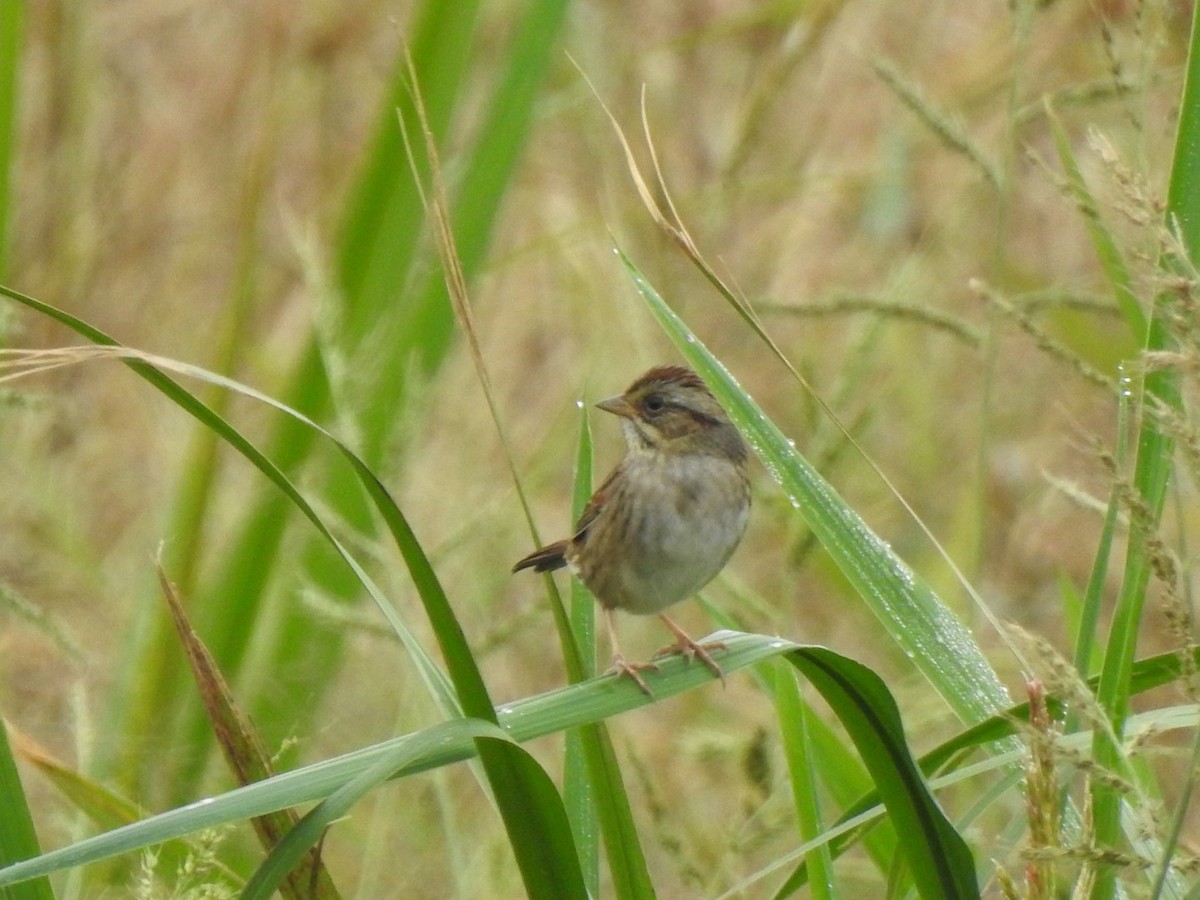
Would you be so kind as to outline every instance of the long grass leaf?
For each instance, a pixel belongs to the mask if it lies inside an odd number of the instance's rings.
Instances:
[[[1145,598],[1153,563],[1150,540],[1160,521],[1173,461],[1175,439],[1162,417],[1177,416],[1182,406],[1178,372],[1165,369],[1146,373],[1142,387],[1142,414],[1133,481],[1142,511],[1135,520],[1100,679],[1098,699],[1112,721],[1112,737],[1098,728],[1093,749],[1096,765],[1119,772],[1124,766],[1119,742],[1129,710],[1130,683]],[[1178,243],[1178,252],[1168,249],[1161,263],[1169,276],[1195,272],[1200,258],[1200,9],[1194,11],[1166,210],[1167,227]],[[1121,795],[1105,778],[1092,781],[1092,799],[1095,840],[1100,847],[1119,847],[1121,842]],[[1147,352],[1169,351],[1174,345],[1170,324],[1176,299],[1167,291],[1157,295],[1146,339]],[[1106,867],[1098,875],[1091,895],[1094,900],[1108,900],[1116,894],[1116,875]]]
[[[247,819],[265,812],[323,799],[371,766],[384,754],[414,738],[407,735],[331,759],[285,772],[270,779],[181,807],[0,870],[0,886],[121,854],[205,828]],[[496,710],[500,725],[518,743],[594,723],[649,705],[651,701],[628,679],[602,677],[506,705]],[[764,636],[719,632],[710,637],[728,644],[720,660],[728,674],[797,647],[792,643]],[[660,671],[647,676],[659,701],[713,682],[717,679],[706,667],[690,665],[681,656],[664,659]],[[472,758],[476,750],[469,738],[439,745],[397,774],[406,776]]]
[[[979,892],[970,848],[942,813],[911,756],[895,702],[882,680],[868,668],[823,648],[808,648],[788,654],[788,659],[819,690],[848,731],[871,774],[884,805],[896,829],[900,850],[916,888],[923,898],[978,898]]]
[[[574,832],[582,870],[590,895],[599,897],[600,885],[599,855],[600,827],[596,811],[597,794],[589,774],[587,754],[599,751],[598,745],[588,748],[587,743],[597,744],[598,736],[580,729],[567,732],[565,740],[563,787],[564,802]],[[568,674],[572,682],[585,680],[595,675],[594,603],[577,579],[572,579],[570,608],[568,613],[570,629],[579,652],[580,672],[576,675]],[[588,415],[581,409],[579,436],[576,454],[572,521],[576,521],[591,495],[592,481],[592,443]],[[555,604],[562,602],[555,596],[550,603]]]
[[[390,95],[380,107],[376,139],[352,191],[343,219],[333,267],[333,319],[339,323],[326,346],[311,336],[284,394],[287,404],[321,420],[336,408],[355,422],[360,454],[378,466],[404,403],[415,350],[431,345],[430,328],[446,331],[449,314],[415,315],[405,291],[423,237],[423,216],[414,186],[404,167],[395,110],[412,123],[403,58],[398,60],[391,81]],[[353,603],[362,592],[321,541],[302,540],[285,574],[278,573],[279,549],[294,510],[278,497],[267,493],[249,504],[250,511],[198,600],[198,625],[209,638],[210,648],[225,670],[244,684],[270,683],[276,689],[283,672],[290,679],[284,690],[260,690],[246,700],[263,729],[285,722],[289,731],[301,726],[313,703],[300,710],[280,706],[273,698],[297,692],[319,697],[341,657],[342,636],[314,626],[312,618],[291,605],[270,606],[264,601],[279,578],[301,579],[330,599]],[[429,0],[415,9],[411,31],[415,65],[432,87],[427,103],[437,142],[443,142],[457,111],[459,93],[468,71],[478,0],[447,4]],[[169,711],[183,709],[177,743],[184,749],[170,778],[177,798],[192,794],[205,757],[197,753],[206,726],[196,704],[168,696],[153,698],[141,719],[167,716]],[[371,533],[370,510],[347,470],[336,466],[325,475],[319,494],[336,516],[351,527]],[[308,459],[314,446],[312,431],[285,419],[268,442],[268,454],[289,475]],[[359,353],[368,348],[375,362],[355,383],[352,410],[339,400],[329,373],[341,354]],[[254,635],[267,635],[274,645],[255,654],[263,661],[254,680],[241,672]],[[290,664],[297,656],[305,659],[304,667]],[[261,616],[279,620],[258,624]]]
[[[378,762],[381,756],[416,738],[408,735],[332,759],[293,770],[264,781],[176,809],[0,870],[0,885],[95,861],[215,825],[248,818],[272,810],[323,799]],[[604,676],[579,685],[572,685],[502,707],[498,712],[499,725],[518,743],[601,721],[716,681],[714,674],[677,656],[663,659],[660,671],[646,675],[657,699],[648,699],[630,680]],[[838,669],[837,656],[822,648],[803,647],[776,637],[719,631],[708,638],[726,643],[720,662],[728,674],[783,654],[811,656],[813,666]],[[443,741],[397,774],[410,775],[473,757],[477,749],[469,738]],[[866,717],[842,703],[839,712],[858,715],[866,727],[882,728],[870,740],[883,741],[887,749],[861,752],[887,753],[890,761],[880,764],[898,771],[905,768],[903,754],[893,745],[898,726],[876,710],[871,712],[878,724],[871,726]],[[857,674],[849,686],[850,695],[859,690]],[[909,773],[904,790],[912,790],[916,784]],[[872,695],[859,700],[869,705],[879,699]]]
[[[402,639],[406,639],[423,675],[447,712],[456,713],[458,703],[467,716],[494,721],[496,714],[461,627],[424,552],[401,511],[372,470],[343,443],[298,412],[250,388],[205,370],[125,349],[121,360],[228,441],[287,493],[372,596]],[[225,421],[146,360],[151,360],[261,401],[285,413],[328,439],[348,462],[383,519],[405,561],[447,663],[457,698],[448,696],[440,671],[428,660],[399,617],[368,576],[283,473]],[[564,832],[558,825],[561,798],[549,805],[534,784],[540,778],[525,755],[508,747],[484,744],[478,754],[502,814],[527,888],[541,897],[542,874],[548,867],[558,874],[560,891],[585,893],[575,851],[565,852]],[[0,292],[52,317],[114,351],[114,340],[65,312],[1,287]],[[571,841],[568,827],[565,840]]]
[[[817,782],[808,734],[809,711],[801,695],[795,674],[791,668],[777,667],[776,690],[777,713],[801,839],[810,840],[825,830],[821,817]],[[810,894],[816,900],[830,900],[834,896],[832,862],[829,847],[826,843],[806,856]]]
[[[352,807],[369,792],[390,778],[397,772],[419,760],[440,745],[455,740],[488,738],[510,741],[509,736],[494,723],[471,719],[458,719],[436,725],[416,736],[412,740],[381,754],[372,765],[332,793],[301,819],[274,847],[249,880],[241,895],[241,900],[268,900],[313,849],[317,847],[332,823],[348,814]]]
[[[446,678],[363,568],[336,537],[329,526],[288,477],[253,444],[191,393],[143,358],[147,356],[123,347],[110,336],[65,311],[0,285],[1,294],[59,322],[120,359],[125,365],[174,402],[183,410],[211,429],[264,475],[309,520],[372,598],[412,657],[433,698],[446,713],[458,715],[457,702]],[[353,462],[358,461],[365,473],[371,471],[334,437],[302,414],[259,392],[217,374],[166,359],[157,359],[159,363],[215,385],[237,391],[286,413],[297,422],[326,437]]]
[[[0,801],[5,812],[0,817],[0,865],[36,857],[40,850],[25,794],[10,746],[4,721],[0,718]],[[53,900],[54,895],[48,880],[42,876],[21,884],[6,888],[0,894],[6,900]]]
[[[0,886],[115,856],[211,827],[242,820],[270,811],[323,799],[375,764],[381,756],[415,738],[406,735],[280,774],[268,780],[194,803],[0,869]],[[648,699],[629,680],[603,677],[578,685],[572,685],[506,705],[498,710],[499,725],[518,743],[609,719],[716,681],[712,673],[677,656],[664,659],[661,672],[649,674],[657,701]],[[781,655],[807,649],[776,637],[721,631],[707,637],[727,644],[720,659],[728,675]],[[1015,719],[1029,714],[1026,703],[969,730],[921,759],[921,770],[930,773],[966,748],[998,741],[1013,733]],[[1178,677],[1180,663],[1177,654],[1164,654],[1138,663],[1134,679],[1137,690],[1150,690]],[[396,774],[405,777],[471,758],[474,750],[469,738],[436,748]],[[1024,751],[1017,748],[987,766],[1007,766]],[[1179,728],[1194,723],[1195,715],[1179,724]],[[850,822],[847,831],[860,827],[860,822]]]

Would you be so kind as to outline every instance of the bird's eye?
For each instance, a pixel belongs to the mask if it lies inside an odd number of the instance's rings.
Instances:
[[[651,413],[656,413],[661,411],[666,406],[665,401],[661,395],[655,394],[651,394],[644,400],[644,405],[646,410]]]

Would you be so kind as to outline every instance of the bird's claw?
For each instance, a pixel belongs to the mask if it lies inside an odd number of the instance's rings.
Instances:
[[[712,657],[710,653],[728,648],[724,642],[712,642],[701,644],[685,636],[681,636],[675,644],[668,645],[660,649],[651,658],[656,659],[677,653],[683,655],[689,663],[693,658],[699,658],[725,685],[725,674],[719,665]]]
[[[635,682],[644,695],[650,697],[654,696],[639,672],[643,671],[658,671],[660,667],[652,662],[628,662],[621,654],[614,656],[611,666],[605,674],[612,674],[619,678],[623,676],[628,677]]]

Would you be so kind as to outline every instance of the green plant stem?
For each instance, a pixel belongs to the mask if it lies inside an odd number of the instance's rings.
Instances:
[[[1171,470],[1175,440],[1159,423],[1160,410],[1176,414],[1182,406],[1178,373],[1165,369],[1148,372],[1143,382],[1142,417],[1133,482],[1144,513],[1134,525],[1097,695],[1112,724],[1112,737],[1097,728],[1092,752],[1096,765],[1116,771],[1123,767],[1120,743],[1129,709],[1129,685],[1152,559],[1146,538],[1153,536],[1160,520]],[[1161,266],[1167,275],[1195,271],[1200,247],[1200,16],[1193,10],[1192,30],[1166,212],[1167,225],[1187,259],[1183,261],[1167,249]],[[1094,839],[1099,847],[1119,846],[1122,796],[1113,788],[1097,779],[1092,788]],[[1165,291],[1156,297],[1145,349],[1152,352],[1168,350],[1173,346],[1169,323],[1174,301]],[[1111,900],[1116,891],[1116,874],[1107,866],[1099,872],[1091,895],[1094,900]]]

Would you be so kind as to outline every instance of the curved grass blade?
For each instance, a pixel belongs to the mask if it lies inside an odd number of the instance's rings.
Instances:
[[[493,723],[474,719],[460,719],[436,725],[414,736],[411,740],[382,754],[372,765],[330,795],[301,819],[272,850],[250,879],[241,895],[241,900],[268,900],[287,876],[301,863],[308,852],[319,843],[330,824],[342,817],[367,793],[392,777],[396,772],[417,761],[441,744],[483,738],[511,742],[509,735]],[[536,785],[549,803],[549,793],[555,790],[539,767],[540,779]],[[553,869],[548,866],[543,874],[548,876]]]
[[[1017,734],[1021,723],[1028,722],[1030,711],[1028,701],[1014,706],[962,732],[921,756],[917,762],[921,770],[928,778],[949,767],[954,760],[964,757],[970,750],[999,744]],[[1134,666],[1131,678],[1131,696],[1176,682],[1183,674],[1183,664],[1178,652],[1171,651],[1138,661]],[[849,822],[859,819],[881,802],[877,792],[873,789],[848,805],[832,830],[838,831]],[[859,840],[864,830],[876,827],[877,822],[871,822],[861,827],[840,832],[830,840],[834,857]],[[806,868],[802,863],[774,896],[781,898],[789,895],[807,882]],[[1068,708],[1063,701],[1049,694],[1045,699],[1052,716],[1058,720]],[[1088,687],[1093,693],[1098,689],[1099,675],[1087,680]],[[1200,666],[1200,649],[1193,651],[1193,665]]]
[[[396,301],[421,243],[422,215],[413,183],[402,165],[395,109],[408,106],[401,61],[392,75],[389,93],[378,115],[376,138],[367,154],[345,206],[334,256],[335,307],[340,327],[333,338],[338,350],[349,353],[361,351],[364,335],[387,333],[387,339],[376,341],[373,372],[380,377],[355,393],[356,417],[364,457],[375,464],[406,393],[413,346],[422,344],[421,323]],[[240,676],[255,634],[276,635],[273,648],[261,654],[272,679],[287,671],[296,689],[318,697],[336,664],[342,644],[339,634],[314,631],[310,618],[284,605],[267,628],[255,624],[275,616],[262,601],[273,584],[290,574],[279,569],[279,549],[293,520],[291,504],[266,490],[250,502],[247,515],[213,569],[214,576],[197,595],[197,626],[207,635],[211,651],[231,677]],[[428,102],[439,142],[448,131],[469,66],[478,0],[450,3],[426,2],[416,5],[409,29],[416,65],[434,84]],[[152,677],[149,691],[135,698],[126,731],[132,736],[153,732],[156,722],[178,720],[172,734],[182,749],[167,779],[177,800],[193,794],[207,755],[192,750],[202,746],[206,725],[199,705],[190,701],[184,678]],[[283,395],[289,405],[322,420],[337,406],[325,348],[314,334],[301,352]],[[358,588],[320,541],[305,540],[288,567],[331,598],[347,601],[359,597]],[[292,419],[280,421],[267,442],[267,455],[290,477],[313,455],[315,434]],[[344,470],[335,467],[317,490],[339,520],[370,531],[370,510]],[[131,677],[140,671],[170,672],[174,640],[164,621],[142,655],[133,661]],[[267,696],[246,698],[252,713],[263,729],[283,718],[293,730],[306,710],[279,710]],[[303,668],[289,664],[298,654],[306,660]],[[443,327],[435,318],[424,327]],[[122,760],[122,771],[136,768]]]
[[[175,809],[0,869],[0,887],[115,856],[205,829],[325,798],[416,737],[410,734],[277,775],[273,778]],[[500,725],[518,744],[600,721],[653,704],[629,680],[603,677],[505,705],[498,710]],[[921,770],[929,774],[968,748],[1002,740],[1014,732],[1014,719],[1029,715],[1024,703],[959,735],[921,758]],[[720,663],[728,674],[805,647],[774,637],[722,631],[705,638],[727,644]],[[646,675],[659,701],[716,681],[705,667],[691,666],[679,656],[663,659],[661,672]],[[465,737],[429,749],[396,773],[396,777],[406,777],[473,757],[473,742]],[[1141,661],[1134,671],[1135,690],[1145,691],[1177,679],[1181,665],[1176,654],[1168,653]],[[840,818],[842,823],[879,804],[873,794]]]
[[[374,765],[382,757],[416,738],[411,733],[330,759],[285,772],[266,780],[211,797],[81,841],[0,870],[0,886],[122,854],[206,828],[241,821],[263,813],[323,799]],[[652,704],[631,681],[606,676],[501,706],[497,711],[500,726],[518,743],[601,721]],[[727,645],[720,662],[728,674],[798,647],[779,638],[719,631],[710,637]],[[646,675],[658,702],[717,680],[707,667],[690,665],[679,656],[662,660],[661,671]],[[397,773],[399,778],[473,758],[476,751],[469,737],[438,744]]]
[[[465,715],[496,722],[496,714],[461,627],[424,552],[403,515],[379,479],[354,452],[306,416],[250,388],[213,373],[159,358],[155,361],[214,384],[234,390],[277,408],[330,440],[348,462],[380,513],[404,558],[443,653],[458,700],[448,695],[440,672],[366,573],[282,472],[212,410],[150,363],[145,355],[125,350],[121,361],[215,431],[279,486],[310,520],[372,596],[416,659],[431,690],[452,715],[460,704]],[[500,809],[527,888],[535,890],[545,866],[545,848],[560,848],[556,811],[537,802],[538,792],[530,782],[529,761],[519,750],[487,743],[479,748],[479,756]],[[56,319],[97,343],[117,350],[115,340],[67,313],[1,286],[4,294]],[[561,876],[560,891],[584,890],[574,852],[559,859],[555,871]]]
[[[436,274],[425,275],[420,256],[427,232],[416,185],[404,164],[397,110],[404,128],[415,129],[416,115],[402,56],[392,76],[390,93],[381,106],[376,137],[346,207],[335,256],[336,315],[342,327],[333,337],[334,355],[369,352],[374,363],[356,377],[353,415],[358,453],[375,467],[390,450],[398,414],[410,398],[411,374],[427,375],[438,370],[454,339],[453,317]],[[524,3],[525,13],[503,53],[507,61],[483,108],[490,112],[471,149],[455,158],[464,178],[455,185],[456,238],[468,279],[482,266],[501,205],[527,137],[565,15],[566,0]],[[212,651],[231,674],[238,674],[249,649],[247,622],[265,614],[256,601],[285,574],[277,570],[278,549],[291,519],[289,506],[268,493],[257,500],[216,569],[217,580],[203,592],[201,608],[213,611],[200,622],[213,638]],[[461,87],[479,66],[473,50],[479,0],[449,3],[427,0],[416,7],[410,28],[412,58],[426,88],[423,99],[435,143],[441,147],[462,112]],[[309,618],[283,606],[281,622],[273,622],[265,633],[278,635],[268,653],[260,654],[272,679],[293,671],[297,689],[319,694],[341,650],[337,636],[314,632]],[[314,337],[304,349],[285,396],[290,405],[322,420],[338,405],[322,347]],[[330,598],[350,602],[360,593],[320,542],[304,542],[292,567]],[[369,533],[370,509],[341,467],[332,469],[318,491],[341,520]],[[290,475],[312,454],[311,432],[285,420],[271,438],[269,455]],[[297,710],[278,711],[268,695],[248,699],[262,726],[283,719],[294,729]],[[190,789],[203,760],[185,757],[170,780],[184,792]],[[183,744],[203,732],[204,722],[190,704],[184,704]],[[143,720],[180,706],[161,694],[153,698]],[[309,662],[299,671],[289,663],[299,651]]]
[[[101,859],[204,828],[327,797],[392,753],[425,734],[419,732],[302,768],[143,821],[0,870],[0,885]],[[872,689],[870,677],[859,672],[862,667],[823,648],[805,647],[774,637],[720,631],[709,638],[727,644],[720,661],[727,674],[780,655],[806,662],[811,668],[845,684],[837,690],[826,689],[837,715],[860,720],[848,732],[869,735],[868,746],[858,748],[877,779],[883,773],[899,785],[888,794],[900,816],[908,819],[916,808],[931,816],[935,809],[905,749],[896,745],[897,736],[903,737],[894,706],[879,699],[887,694],[880,681]],[[500,726],[518,743],[603,720],[653,703],[630,681],[606,676],[514,703],[499,710]],[[658,701],[716,680],[708,669],[674,656],[663,660],[662,671],[647,675]],[[477,751],[469,735],[453,735],[412,759],[396,776],[406,776],[470,758]],[[956,858],[952,847],[946,844],[951,859]]]
[[[448,715],[458,715],[458,707],[449,682],[366,572],[333,534],[330,528],[285,474],[239,432],[201,401],[157,368],[100,330],[62,310],[0,285],[1,294],[59,322],[100,347],[107,348],[127,366],[204,425],[216,433],[273,483],[282,493],[314,526],[351,570],[375,602],[412,657],[433,698]],[[260,393],[221,376],[193,367],[179,365],[175,367],[210,383],[235,390],[289,413],[317,432],[334,438],[306,417]]]
[[[910,754],[896,703],[881,678],[863,665],[823,648],[815,647],[789,653],[787,658],[822,694],[849,733],[874,780],[877,791],[895,827],[899,848],[919,894],[924,898],[979,898],[974,863],[969,847],[940,810]]]
[[[623,252],[617,253],[655,318],[688,362],[699,372],[823,546],[893,639],[965,724],[975,723],[1011,705],[1005,690],[968,630],[927,585],[871,529],[805,459],[680,319]]]

